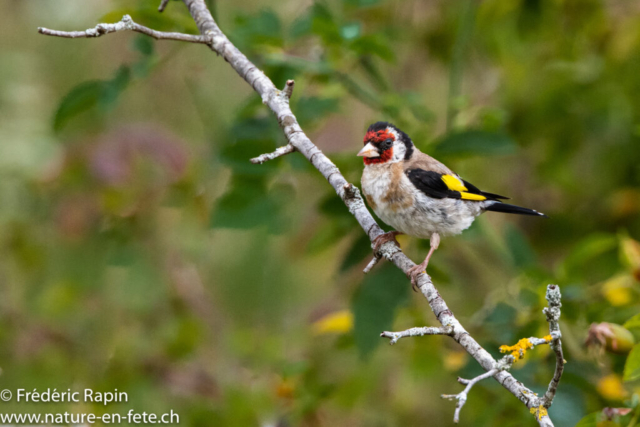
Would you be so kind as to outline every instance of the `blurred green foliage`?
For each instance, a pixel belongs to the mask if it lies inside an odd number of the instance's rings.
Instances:
[[[136,34],[111,35],[95,40],[52,39],[36,34],[36,26],[75,30],[120,19],[123,14],[158,30],[194,32],[198,31],[179,0],[158,15],[157,0],[94,2],[68,0],[44,4],[30,0],[0,0],[0,341],[1,388],[125,390],[131,400],[126,404],[88,406],[96,413],[111,411],[177,412],[186,426],[300,425],[450,425],[455,405],[440,400],[440,394],[460,391],[456,376],[475,377],[482,369],[452,342],[444,337],[407,338],[394,347],[382,346],[381,331],[436,324],[428,305],[396,268],[382,264],[366,277],[360,272],[371,255],[368,241],[332,189],[303,157],[293,154],[257,167],[247,160],[286,143],[275,119],[229,66],[201,46],[155,41]],[[387,119],[404,129],[421,149],[440,158],[471,182],[550,215],[548,221],[486,214],[461,236],[445,239],[429,268],[437,288],[472,335],[497,358],[499,346],[533,335],[546,335],[544,290],[547,283],[559,283],[563,294],[562,328],[567,365],[551,415],[557,425],[633,426],[639,418],[640,344],[627,343],[632,351],[613,351],[611,337],[590,348],[584,346],[591,323],[623,324],[640,343],[640,216],[640,10],[635,2],[582,0],[471,1],[365,0],[212,2],[208,1],[227,36],[281,87],[288,78],[297,80],[291,107],[305,130],[353,182],[358,183],[363,164],[355,155],[368,124]],[[533,417],[495,382],[485,381],[474,389],[462,413],[461,425],[534,425]],[[515,365],[513,375],[541,394],[553,373],[554,355],[541,346]],[[414,260],[424,256],[429,243],[405,239],[400,242]],[[80,411],[76,405],[32,406],[29,411]],[[605,417],[603,407],[632,408],[630,414]],[[24,405],[7,403],[2,411],[26,412]]]

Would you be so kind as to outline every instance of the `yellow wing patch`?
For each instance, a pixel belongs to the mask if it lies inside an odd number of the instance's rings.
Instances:
[[[457,177],[453,175],[444,174],[441,178],[448,188],[450,190],[461,192],[469,190],[464,186],[464,185],[462,181]]]
[[[442,175],[442,180],[450,191],[456,191],[460,193],[460,198],[464,200],[476,200],[480,201],[483,200],[487,200],[487,198],[478,194],[468,193],[468,188],[464,186],[464,184],[461,179],[454,175]]]
[[[467,200],[482,201],[487,199],[486,197],[481,195],[465,192],[460,192],[461,196],[461,199]]]
[[[455,176],[446,174],[441,176],[441,178],[449,190],[460,192],[461,199],[467,200],[482,201],[487,199],[486,197],[478,194],[469,193],[462,180]]]

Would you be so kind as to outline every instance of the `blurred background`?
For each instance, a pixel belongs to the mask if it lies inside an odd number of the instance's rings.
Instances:
[[[129,407],[150,412],[177,411],[184,426],[404,426],[451,425],[455,404],[439,397],[463,390],[456,378],[477,376],[482,368],[451,340],[443,337],[410,338],[390,347],[379,332],[437,324],[427,304],[400,271],[384,263],[365,276],[361,272],[371,256],[368,240],[332,189],[299,153],[262,165],[251,165],[249,158],[285,144],[276,120],[228,65],[201,45],[155,41],[133,33],[114,34],[98,39],[58,39],[37,35],[36,26],[75,31],[118,20],[126,13],[152,29],[197,32],[182,2],[172,0],[163,14],[157,13],[158,0],[0,0],[0,388],[121,390],[129,393],[128,405],[2,405],[3,412],[56,411],[124,412]],[[428,267],[435,284],[459,320],[495,358],[499,347],[524,337],[546,335],[544,291],[548,283],[560,284],[563,295],[562,333],[568,364],[550,415],[558,426],[635,426],[639,416],[640,347],[632,348],[640,330],[640,59],[640,2],[617,0],[453,0],[253,0],[239,1],[207,0],[223,30],[281,88],[289,77],[297,81],[291,107],[312,140],[339,166],[349,181],[359,184],[363,161],[355,156],[369,123],[389,119],[408,133],[420,149],[439,158],[471,182],[488,191],[511,196],[514,203],[546,212],[550,220],[486,213],[462,236],[445,239]],[[534,425],[535,421],[521,403],[493,380],[476,385],[461,415],[461,425]],[[543,393],[553,373],[555,356],[544,345],[529,352],[511,372],[534,391]],[[414,261],[426,256],[429,242],[405,238],[400,242]]]

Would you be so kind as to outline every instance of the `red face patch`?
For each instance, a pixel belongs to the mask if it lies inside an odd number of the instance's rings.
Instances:
[[[364,138],[364,145],[371,143],[378,148],[380,155],[379,157],[363,157],[364,165],[377,164],[384,163],[390,160],[393,156],[393,145],[387,149],[383,150],[380,148],[380,144],[388,139],[395,141],[395,136],[387,129],[367,132]]]
[[[394,135],[386,129],[384,130],[367,132],[364,138],[364,143],[365,145],[370,142],[376,145],[381,142],[385,141],[387,139],[391,139],[395,141]]]
[[[366,165],[384,163],[391,159],[393,155],[393,148],[389,148],[388,150],[382,151],[380,156],[378,157],[363,157],[364,164]]]

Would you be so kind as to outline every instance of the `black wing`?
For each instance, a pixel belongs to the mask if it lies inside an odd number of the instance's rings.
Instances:
[[[407,176],[413,185],[429,197],[440,199],[445,198],[451,198],[478,201],[489,200],[508,199],[505,197],[490,193],[483,192],[473,185],[453,175],[443,174],[433,171],[428,171],[421,169],[411,169],[406,171]]]
[[[470,193],[483,195],[484,196],[488,198],[486,199],[492,200],[496,200],[501,199],[506,200],[510,199],[509,197],[498,195],[493,193],[485,192],[480,190],[472,184],[468,182],[465,180],[463,180],[464,185],[465,185]]]

